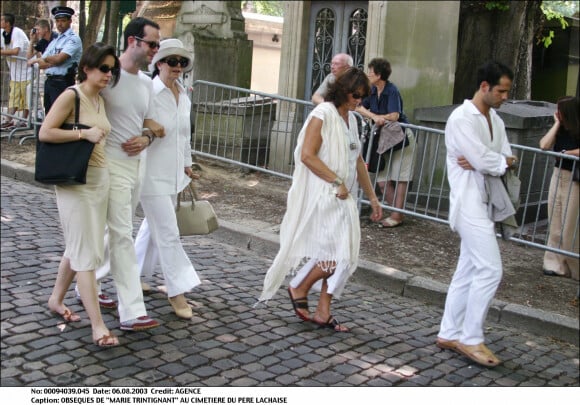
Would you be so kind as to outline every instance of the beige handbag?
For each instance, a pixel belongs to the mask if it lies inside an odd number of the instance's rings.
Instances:
[[[180,236],[201,235],[210,233],[214,231],[219,227],[217,217],[211,205],[208,201],[196,200],[192,182],[177,196],[176,215]],[[186,194],[188,189],[191,199],[187,200]]]

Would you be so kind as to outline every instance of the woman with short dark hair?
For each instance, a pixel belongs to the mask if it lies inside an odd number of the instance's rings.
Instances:
[[[61,129],[62,123],[75,123],[75,91],[66,90],[58,97],[46,117],[40,129],[39,140],[45,142],[60,143],[86,140],[95,144],[89,163],[85,185],[61,185],[55,186],[57,204],[66,247],[62,257],[54,287],[48,302],[48,308],[68,322],[78,322],[81,318],[64,305],[65,295],[76,275],[80,296],[91,323],[93,340],[97,346],[115,346],[119,344],[118,338],[111,333],[104,323],[99,306],[95,270],[104,261],[104,237],[109,190],[109,177],[104,148],[105,140],[111,128],[105,112],[104,101],[99,93],[111,82],[117,83],[119,74],[119,61],[112,46],[101,43],[97,43],[87,48],[80,59],[79,70],[79,84],[75,86],[80,100],[79,113],[79,122],[90,129]]]
[[[357,194],[359,183],[371,202],[372,210],[371,219],[376,222],[382,217],[382,210],[371,183],[364,161],[361,156],[357,122],[352,112],[369,91],[369,83],[365,73],[356,68],[348,68],[330,86],[324,103],[319,104],[309,115],[299,135],[294,155],[295,167],[292,185],[289,191],[287,209],[280,230],[280,250],[265,278],[261,301],[272,298],[289,272],[296,274],[287,289],[296,315],[303,320],[341,332],[350,330],[339,323],[331,314],[330,307],[332,297],[339,298],[348,279],[357,268],[360,243],[360,226],[357,205]],[[313,287],[321,293],[315,313],[309,314],[307,299],[309,291]]]

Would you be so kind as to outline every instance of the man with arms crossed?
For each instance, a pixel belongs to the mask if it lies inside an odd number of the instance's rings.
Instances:
[[[31,65],[38,63],[39,68],[45,70],[46,78],[44,90],[44,103],[45,115],[49,111],[56,98],[67,88],[75,84],[77,69],[82,53],[82,42],[79,36],[71,28],[74,9],[64,6],[57,6],[52,9],[51,12],[55,20],[56,27],[59,33],[58,37],[50,42],[44,51],[41,58],[34,58],[29,60],[27,64]]]
[[[507,99],[513,80],[513,73],[507,66],[491,61],[481,66],[477,73],[477,90],[472,100],[467,100],[452,112],[447,122],[445,130],[445,142],[447,150],[447,166],[450,189],[450,205],[449,218],[450,226],[461,236],[460,257],[448,291],[444,312],[436,344],[439,348],[454,350],[481,365],[494,368],[502,362],[485,346],[483,325],[490,305],[502,277],[502,264],[493,221],[488,216],[487,203],[483,202],[481,190],[485,175],[500,176],[517,163],[512,153],[503,122],[495,111]]]

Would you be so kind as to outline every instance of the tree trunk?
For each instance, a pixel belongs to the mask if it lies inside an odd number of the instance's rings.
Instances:
[[[102,23],[105,13],[107,2],[105,1],[91,1],[89,4],[89,18],[84,31],[84,36],[81,36],[81,41],[82,39],[84,49],[93,44],[97,41],[97,36]]]
[[[509,10],[486,10],[483,6],[486,2],[478,1],[461,1],[457,61],[454,90],[453,103],[460,103],[466,98],[471,98],[477,89],[476,76],[477,67],[488,60],[493,59],[505,64],[514,70],[514,81],[510,95],[510,99],[530,99],[531,93],[531,80],[532,52],[534,37],[540,14],[540,1],[515,1],[509,2]]]
[[[116,0],[111,0],[110,6],[106,11],[105,22],[105,26],[103,36],[103,42],[114,46],[117,48],[120,48],[118,41],[118,32],[120,5],[120,1]],[[120,49],[116,50],[120,52]]]

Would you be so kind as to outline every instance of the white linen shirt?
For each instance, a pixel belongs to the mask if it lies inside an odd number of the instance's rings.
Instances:
[[[26,55],[27,57],[27,50],[30,45],[29,41],[24,31],[17,27],[12,27],[11,42],[7,45],[5,44],[3,36],[0,39],[0,48],[9,50],[19,48],[18,57],[22,57],[23,59],[17,59],[11,56],[6,56],[7,63],[9,67],[10,75],[10,80],[16,82],[27,81],[31,79],[31,68],[27,66]],[[5,31],[0,29],[2,35]]]
[[[178,82],[179,92],[178,104],[172,92],[157,75],[153,80],[153,101],[152,118],[164,127],[166,135],[162,138],[155,138],[154,142],[148,147],[145,172],[141,192],[141,196],[168,195],[176,194],[184,189],[190,181],[184,171],[184,167],[190,167],[192,163],[190,139],[191,139],[191,128],[190,117],[191,103],[183,87]]]
[[[448,119],[445,129],[445,142],[447,151],[446,160],[450,190],[450,204],[449,219],[450,227],[454,230],[458,213],[460,212],[474,218],[488,218],[487,207],[483,202],[480,191],[483,187],[483,174],[497,176],[503,175],[507,167],[506,157],[512,155],[511,149],[502,119],[498,115],[495,110],[490,109],[490,118],[493,131],[493,140],[492,138],[486,118],[470,100],[465,100],[463,104],[454,110]],[[459,156],[464,156],[475,170],[465,170],[456,163]]]

